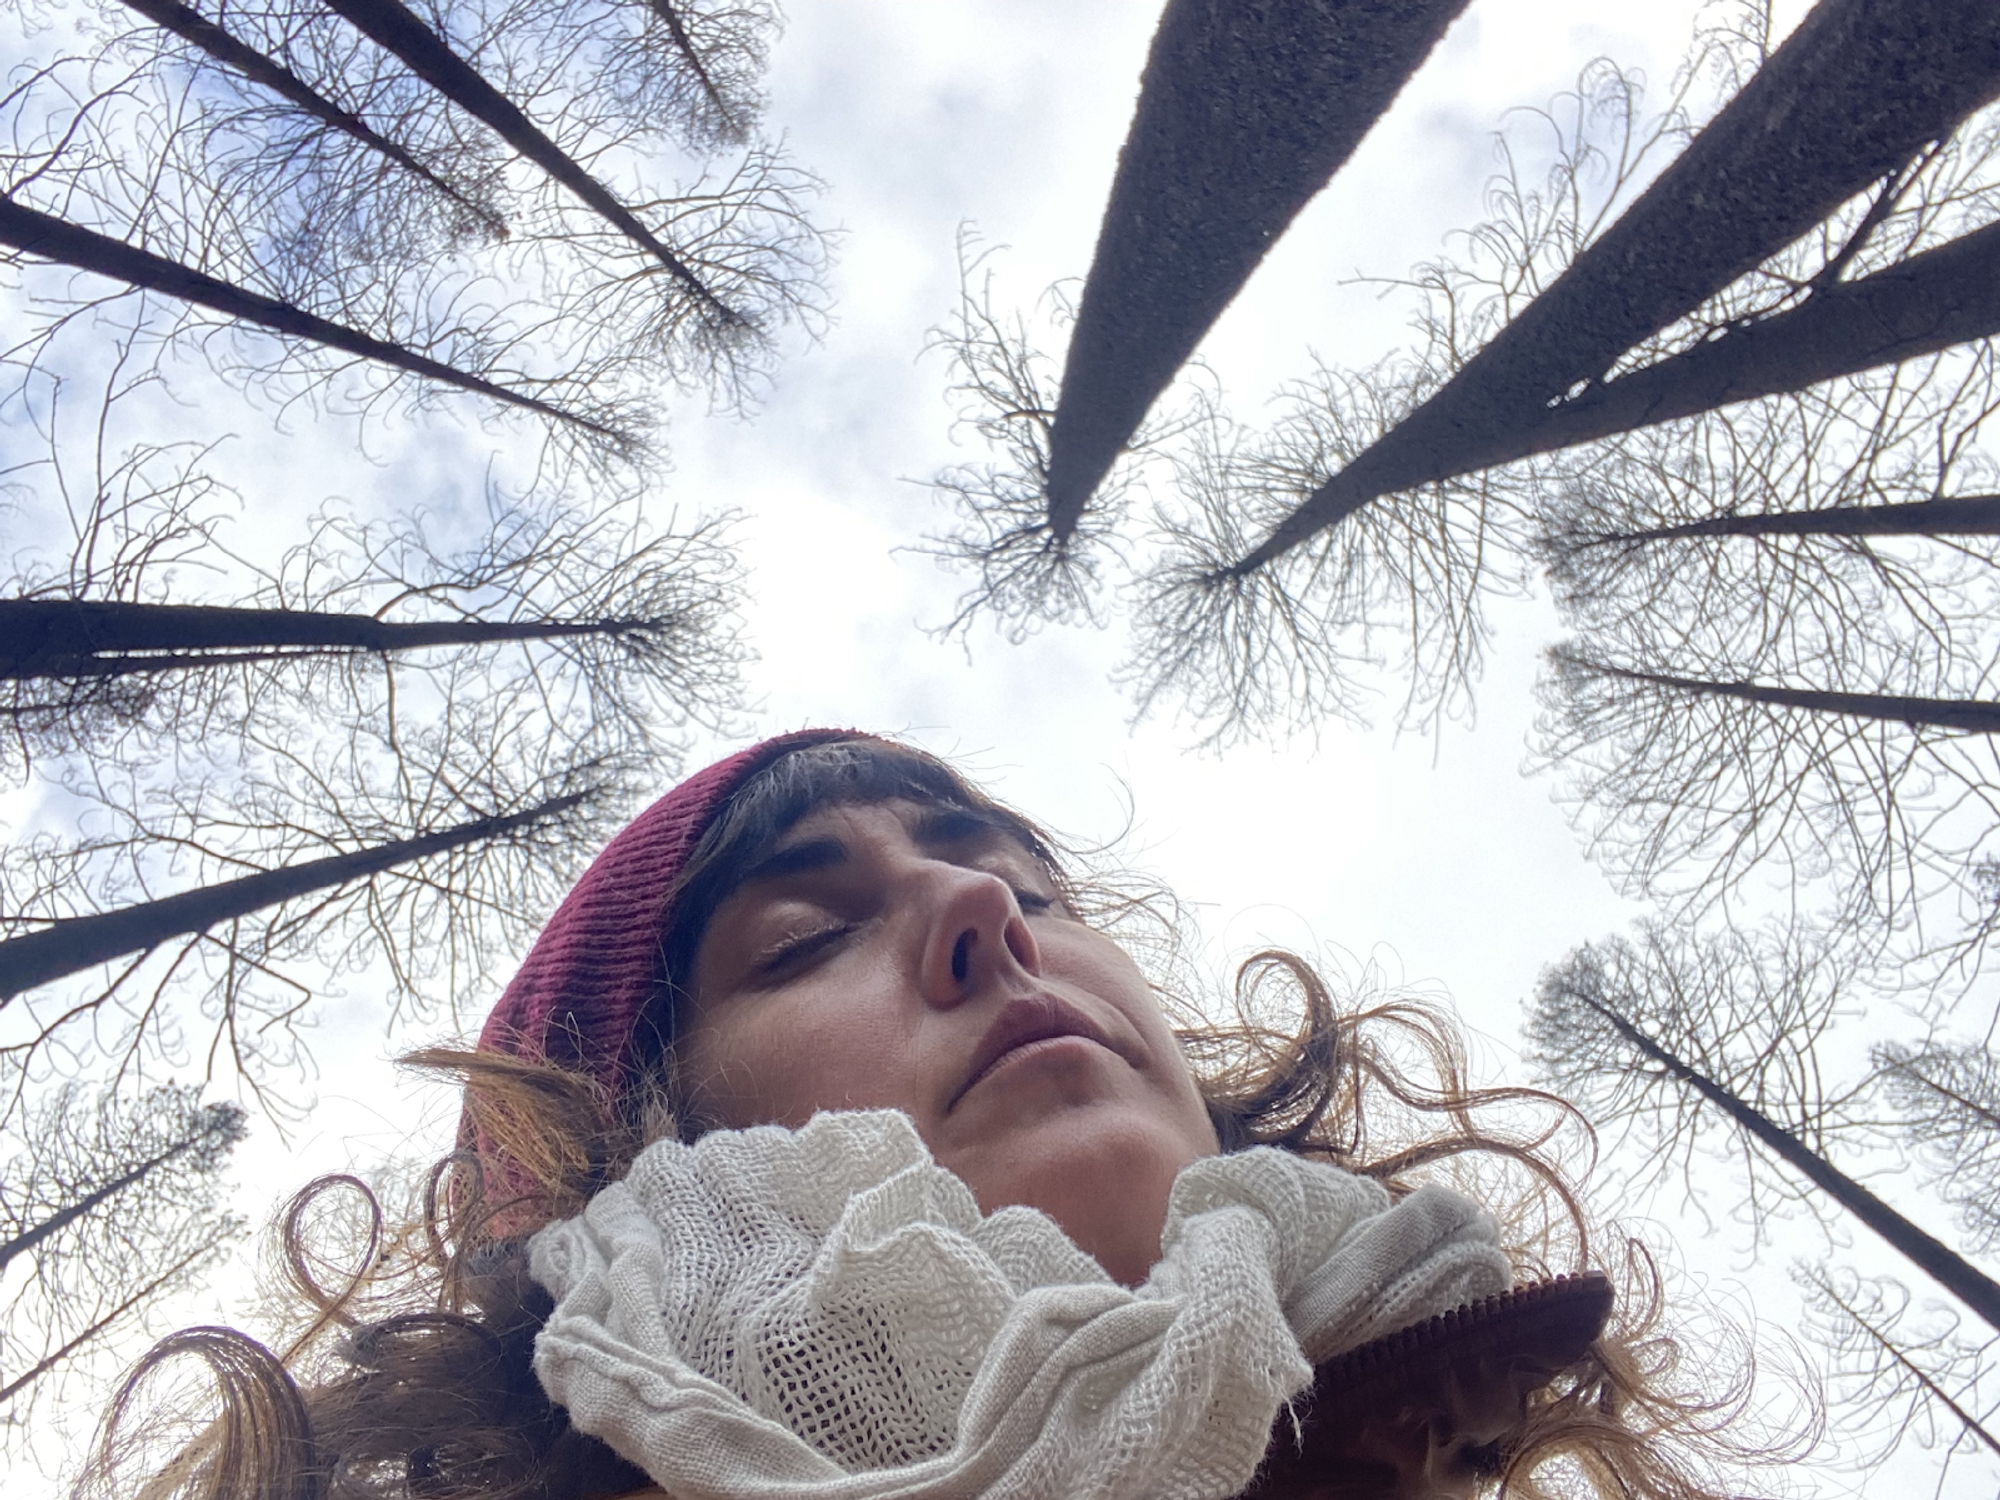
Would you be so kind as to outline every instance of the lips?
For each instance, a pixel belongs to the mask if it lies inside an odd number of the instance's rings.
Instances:
[[[963,1079],[947,1105],[948,1111],[1009,1054],[1035,1042],[1069,1036],[1081,1037],[1115,1052],[1102,1027],[1077,1008],[1055,996],[1046,994],[1010,1000],[1001,1010],[976,1046]]]

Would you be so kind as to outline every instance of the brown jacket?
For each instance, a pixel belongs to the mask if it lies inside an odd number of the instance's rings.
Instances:
[[[1281,1412],[1263,1468],[1240,1500],[1429,1500],[1470,1495],[1502,1466],[1508,1445],[1520,1429],[1528,1397],[1584,1357],[1608,1318],[1614,1294],[1605,1275],[1590,1271],[1529,1286],[1428,1320],[1330,1359],[1317,1368],[1314,1386],[1301,1403],[1296,1430]]]
[[[1509,1439],[1519,1429],[1528,1396],[1583,1357],[1609,1317],[1613,1291],[1602,1273],[1586,1272],[1529,1286],[1450,1312],[1334,1357],[1317,1367],[1314,1385],[1291,1413],[1280,1412],[1263,1468],[1239,1500],[1444,1500],[1473,1494],[1481,1479],[1499,1471]],[[663,1489],[648,1486],[618,1500],[673,1500]]]

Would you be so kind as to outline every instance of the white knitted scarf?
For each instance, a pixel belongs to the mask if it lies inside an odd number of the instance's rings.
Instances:
[[[1120,1287],[1042,1212],[1013,1206],[982,1217],[966,1184],[934,1163],[906,1115],[884,1111],[820,1114],[798,1131],[766,1126],[653,1145],[579,1217],[547,1226],[531,1242],[532,1273],[557,1299],[533,1361],[542,1385],[581,1431],[600,1437],[679,1500],[1139,1500],[1224,1500],[1254,1476],[1279,1406],[1311,1383],[1312,1363],[1455,1306],[1509,1289],[1510,1274],[1492,1218],[1459,1194],[1426,1185],[1393,1205],[1379,1184],[1275,1149],[1259,1148],[1191,1163],[1173,1186],[1160,1261],[1139,1289]]]

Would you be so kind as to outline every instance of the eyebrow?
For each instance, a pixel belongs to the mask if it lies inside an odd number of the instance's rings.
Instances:
[[[743,873],[733,888],[741,889],[754,884],[829,868],[844,862],[848,857],[848,850],[839,840],[829,837],[808,840],[778,850],[762,859]]]
[[[996,834],[1025,845],[1017,831],[991,815],[967,808],[944,806],[927,806],[918,808],[910,828],[913,840],[921,845],[957,842],[982,834]]]
[[[847,847],[833,836],[805,840],[779,849],[747,869],[731,889],[741,890],[754,884],[837,867],[849,858]],[[918,809],[909,826],[912,839],[921,846],[956,843],[981,834],[999,835],[1027,847],[1017,832],[1000,820],[972,809],[949,807],[926,807]]]

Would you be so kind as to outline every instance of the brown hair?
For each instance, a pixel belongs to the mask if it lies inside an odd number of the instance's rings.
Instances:
[[[776,761],[740,789],[693,849],[670,901],[656,999],[634,1044],[640,1086],[615,1099],[596,1077],[498,1053],[431,1048],[404,1059],[462,1084],[468,1121],[507,1159],[505,1194],[488,1194],[486,1163],[462,1151],[431,1170],[397,1231],[386,1230],[378,1193],[351,1176],[320,1179],[294,1198],[277,1231],[291,1330],[274,1348],[227,1329],[191,1329],[158,1345],[119,1389],[77,1494],[196,1500],[594,1500],[647,1486],[647,1476],[569,1424],[542,1392],[530,1366],[534,1338],[551,1304],[527,1273],[521,1229],[574,1214],[651,1140],[687,1128],[671,1069],[676,986],[732,879],[813,806],[904,797],[960,808],[1003,825],[1044,861],[1074,907],[1172,969],[1180,923],[1166,893],[1072,873],[1054,840],[932,758],[880,741],[813,746]],[[1161,989],[1226,1151],[1263,1143],[1321,1158],[1405,1190],[1416,1173],[1477,1179],[1476,1195],[1501,1214],[1519,1276],[1534,1280],[1591,1263],[1589,1223],[1571,1187],[1571,1163],[1590,1151],[1589,1130],[1566,1104],[1538,1091],[1471,1087],[1460,1032],[1439,1005],[1403,995],[1338,1006],[1323,976],[1295,954],[1263,952],[1238,969],[1229,1024],[1208,1022],[1180,984]],[[1615,1322],[1585,1356],[1536,1395],[1501,1458],[1502,1489],[1531,1498],[1571,1491],[1654,1500],[1693,1500],[1711,1493],[1700,1476],[1717,1462],[1759,1455],[1730,1428],[1748,1402],[1746,1359],[1685,1370],[1683,1346],[1663,1330],[1662,1277],[1642,1246],[1619,1240],[1606,1267],[1622,1285]],[[168,1400],[162,1384],[191,1369],[202,1391]]]

